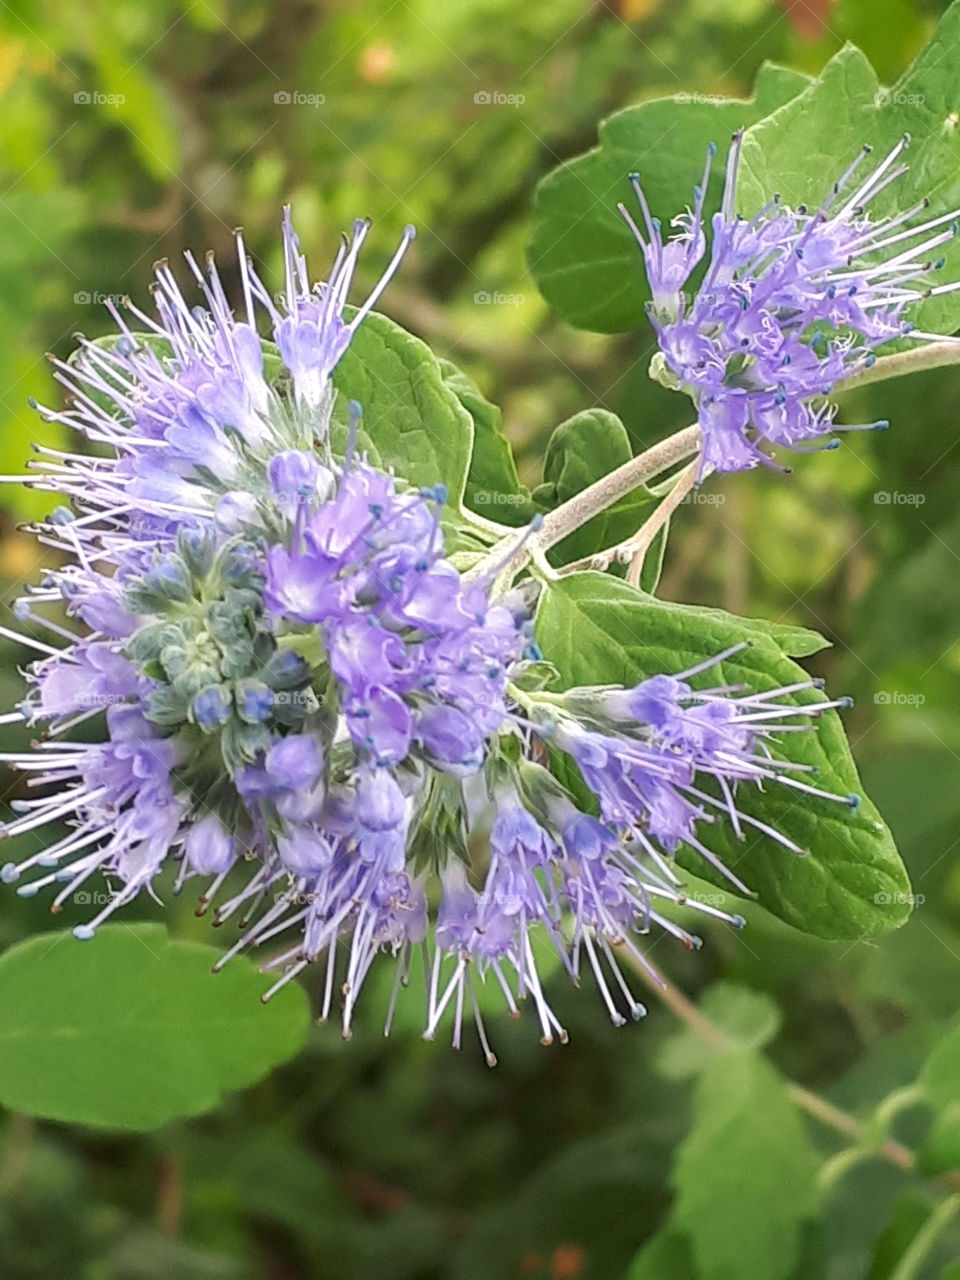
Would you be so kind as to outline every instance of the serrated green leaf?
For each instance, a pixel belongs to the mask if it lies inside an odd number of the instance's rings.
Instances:
[[[700,828],[699,837],[756,892],[762,905],[797,929],[825,938],[857,938],[886,931],[902,923],[910,913],[910,884],[889,831],[866,796],[856,811],[841,803],[799,795],[782,784],[765,788],[740,787],[737,804],[741,811],[774,827],[809,852],[805,858],[792,854],[769,837],[747,828],[742,843],[723,820]],[[809,632],[727,614],[722,611],[659,601],[608,575],[583,572],[552,584],[543,594],[538,616],[538,641],[546,658],[557,666],[567,684],[618,683],[630,685],[658,673],[678,673],[746,639],[750,645],[704,675],[709,684],[741,684],[765,692],[806,678],[806,672],[790,659],[791,652],[808,653],[816,649]],[[839,717],[830,711],[818,717],[809,733],[785,735],[778,753],[818,770],[817,785],[842,797],[862,790]],[[679,861],[712,883],[730,887],[692,851],[680,849]],[[818,701],[814,690],[796,695],[799,701]]]
[[[710,141],[721,146],[707,196],[707,213],[718,207],[723,179],[723,144],[733,131],[762,118],[793,97],[809,82],[801,73],[765,64],[758,73],[753,100],[698,101],[696,95],[679,95],[641,103],[614,114],[599,126],[599,147],[560,166],[542,181],[536,193],[534,237],[529,251],[530,266],[541,292],[570,324],[607,334],[636,328],[644,321],[644,304],[648,298],[639,247],[615,206],[630,196],[628,173],[639,171],[653,214],[667,222],[689,205]]]
[[[210,967],[222,952],[215,947],[170,939],[161,925],[104,926],[90,942],[79,943],[66,933],[35,935],[0,956],[0,1103],[23,1113],[73,1123],[112,1128],[151,1129],[175,1117],[195,1115],[214,1107],[225,1092],[247,1087],[302,1048],[310,1023],[305,991],[291,983],[265,1008],[259,998],[268,984],[252,963],[239,958],[214,977]]]
[[[348,350],[334,372],[333,382],[340,394],[334,411],[333,446],[342,452],[346,441],[350,399],[360,403],[363,413],[358,432],[358,447],[369,455],[372,464],[386,470],[392,468],[412,484],[422,486],[445,485],[453,507],[458,507],[463,497],[473,442],[473,420],[445,379],[439,362],[426,344],[383,315],[371,313],[357,330]]]
[[[865,143],[872,142],[877,113],[875,102],[880,86],[875,71],[859,49],[847,45],[828,63],[821,76],[785,105],[750,127],[744,137],[737,191],[738,210],[753,213],[778,191],[786,204],[795,205],[823,198],[830,182],[841,175]]]
[[[675,1080],[694,1075],[715,1058],[726,1052],[763,1048],[778,1033],[782,1016],[774,1001],[766,994],[734,983],[718,982],[706,991],[700,1003],[701,1011],[730,1038],[729,1046],[722,1048],[707,1043],[702,1036],[689,1027],[682,1027],[664,1040],[657,1051],[657,1065],[662,1074]]]
[[[544,502],[552,506],[574,497],[600,477],[629,461],[632,455],[629,436],[623,424],[616,415],[602,408],[593,408],[579,412],[556,427],[548,440],[544,457],[543,480],[537,491]]]
[[[775,1070],[758,1054],[742,1050],[709,1064],[699,1079],[695,1095],[693,1128],[679,1150],[672,1180],[676,1193],[674,1220],[690,1239],[701,1280],[777,1280],[789,1276],[798,1257],[802,1224],[814,1214],[817,1159],[800,1117]]]

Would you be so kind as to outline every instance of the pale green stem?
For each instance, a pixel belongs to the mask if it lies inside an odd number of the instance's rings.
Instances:
[[[878,1106],[874,1114],[873,1122],[884,1136],[888,1131],[893,1121],[902,1111],[912,1108],[923,1101],[924,1095],[922,1088],[918,1085],[909,1085],[893,1092]]]
[[[700,461],[697,457],[679,473],[673,488],[632,539],[621,547],[620,558],[624,561],[629,554],[630,562],[626,578],[629,584],[639,587],[646,556],[659,533],[668,525],[670,518],[694,486],[700,466]]]
[[[560,571],[563,576],[585,570],[605,571],[615,560],[621,563],[638,562],[641,568],[645,554],[661,529],[693,486],[699,463],[697,458],[677,474],[673,487],[640,529],[623,541],[603,551],[564,565]]]
[[[600,479],[547,515],[540,530],[531,540],[538,550],[547,551],[582,526],[588,519],[609,507],[637,487],[697,453],[702,439],[699,425],[694,424],[659,442]]]
[[[822,1193],[826,1193],[856,1167],[870,1158],[874,1154],[872,1150],[865,1147],[852,1146],[844,1149],[829,1159],[821,1166],[816,1179],[818,1189]]]
[[[921,1268],[941,1232],[947,1228],[960,1211],[960,1194],[953,1194],[936,1205],[901,1258],[897,1266],[890,1276],[890,1280],[915,1280],[920,1274]]]
[[[457,517],[462,519],[476,530],[500,539],[514,532],[515,526],[505,525],[480,514],[461,504]]]
[[[531,535],[526,531],[519,531],[492,548],[489,554],[472,568],[465,577],[471,579],[482,576],[493,564],[522,556],[513,563],[514,573],[527,560],[543,554],[579,528],[589,519],[610,506],[642,484],[697,453],[701,442],[700,426],[694,424],[661,441],[601,478],[547,515],[538,531]]]
[[[938,342],[926,343],[908,351],[900,352],[878,358],[872,366],[836,384],[833,391],[838,393],[858,387],[922,371],[960,363],[960,338]]]

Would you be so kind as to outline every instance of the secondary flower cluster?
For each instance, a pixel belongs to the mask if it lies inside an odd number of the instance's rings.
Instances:
[[[843,804],[857,801],[820,791],[770,751],[779,730],[802,728],[829,706],[807,683],[754,695],[735,685],[695,690],[690,681],[734,654],[724,652],[676,676],[657,675],[630,688],[551,690],[552,674],[532,640],[532,582],[492,598],[505,566],[464,575],[444,553],[445,492],[416,489],[374,467],[355,449],[357,406],[344,457],[331,449],[332,371],[398,260],[348,325],[342,311],[366,225],[359,223],[325,284],[311,288],[289,219],[285,222],[286,298],[278,307],[239,247],[245,315],[234,319],[215,271],[195,271],[208,307],[190,309],[165,265],[158,273],[159,324],[135,311],[146,332],[134,333],[119,314],[120,338],[111,344],[84,343],[76,363],[58,366],[73,403],[55,417],[109,448],[108,456],[46,452],[37,483],[71,497],[39,530],[68,560],[16,604],[37,658],[28,671],[29,691],[13,718],[45,727],[33,751],[6,756],[42,794],[19,802],[5,835],[61,829],[39,853],[1,871],[26,896],[55,884],[57,910],[92,876],[104,874],[113,890],[104,908],[73,932],[82,939],[174,865],[177,885],[200,876],[204,906],[224,889],[218,923],[241,911],[245,923],[224,960],[247,947],[266,947],[275,990],[320,960],[324,1019],[338,1001],[345,1035],[366,976],[379,952],[397,960],[393,1001],[423,943],[427,983],[426,1036],[449,1014],[456,1044],[471,1011],[485,1054],[493,1060],[477,997],[477,980],[493,983],[512,1012],[524,998],[533,1003],[545,1041],[566,1036],[540,978],[548,955],[575,980],[588,968],[615,1023],[642,1012],[615,957],[615,949],[652,974],[638,939],[654,925],[697,946],[668,908],[686,900],[674,857],[681,844],[696,851],[742,893],[749,891],[703,841],[712,822],[759,830],[796,854],[802,849],[740,808],[738,790],[766,783]],[[268,313],[278,356],[263,346],[254,328],[257,303]],[[582,784],[569,790],[546,765],[563,758]],[[740,919],[701,903],[699,910],[737,925]],[[83,630],[55,621],[62,608]],[[42,624],[59,643],[37,639]]]
[[[818,209],[788,208],[776,195],[749,220],[737,212],[737,184],[743,133],[736,133],[728,159],[721,209],[713,216],[709,254],[703,278],[692,297],[683,292],[707,251],[703,204],[716,148],[712,143],[693,207],[672,220],[677,233],[665,240],[659,220],[651,215],[638,175],[630,176],[642,213],[643,231],[623,205],[620,210],[641,246],[652,297],[648,310],[661,350],[656,374],[667,384],[685,390],[696,404],[704,441],[701,470],[737,471],[771,463],[762,443],[796,449],[834,430],[834,408],[824,400],[838,382],[872,365],[877,349],[897,339],[941,340],[941,335],[922,333],[907,317],[912,303],[959,289],[959,283],[931,284],[933,274],[945,264],[936,251],[957,235],[959,210],[915,224],[928,200],[895,216],[871,220],[866,207],[909,168],[898,160],[909,142],[908,134],[858,185],[852,181],[872,151],[867,145],[833,186]],[[839,429],[875,429],[887,426],[886,421]]]

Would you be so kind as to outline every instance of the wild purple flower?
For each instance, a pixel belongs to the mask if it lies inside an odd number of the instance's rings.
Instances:
[[[590,971],[613,1021],[643,1014],[616,957],[651,971],[640,936],[656,926],[693,947],[699,942],[670,915],[686,898],[673,855],[686,844],[748,892],[701,840],[705,824],[753,825],[795,853],[793,842],[740,810],[740,788],[777,783],[832,801],[771,753],[773,740],[838,703],[788,700],[808,684],[760,695],[726,687],[697,691],[689,681],[730,653],[675,676],[658,676],[630,689],[529,690],[527,679],[540,656],[532,636],[533,584],[492,598],[505,565],[481,577],[464,575],[445,549],[442,488],[419,490],[356,454],[336,457],[329,443],[332,369],[384,282],[347,324],[343,311],[365,223],[338,257],[328,283],[311,289],[289,220],[285,221],[286,302],[277,306],[241,252],[242,320],[234,319],[215,271],[198,272],[208,310],[190,309],[165,265],[158,272],[159,324],[135,311],[147,335],[126,328],[113,346],[83,343],[77,364],[58,366],[74,400],[58,417],[110,452],[45,454],[36,483],[70,498],[38,531],[67,560],[15,605],[33,653],[26,697],[5,720],[41,725],[46,736],[30,750],[2,757],[28,775],[39,794],[16,802],[5,836],[58,829],[46,848],[0,874],[26,896],[57,883],[56,910],[97,874],[113,889],[103,909],[73,931],[84,940],[142,890],[157,895],[172,865],[174,891],[203,876],[202,908],[217,897],[216,921],[241,918],[240,936],[222,958],[263,946],[277,978],[265,999],[315,962],[322,970],[321,1016],[338,1012],[347,1035],[366,976],[382,952],[397,961],[387,1029],[401,988],[422,953],[427,992],[425,1035],[452,1021],[454,1044],[472,1015],[487,1059],[494,1060],[478,997],[477,982],[492,983],[511,1012],[532,1003],[544,1041],[567,1036],[546,992],[546,962],[575,978]],[[541,761],[566,752],[593,793],[597,813],[586,813]],[[265,311],[288,376],[270,381],[254,325],[254,303]],[[741,918],[702,903],[700,911],[738,926]]]
[[[686,391],[696,404],[704,441],[701,470],[736,471],[772,463],[762,444],[803,450],[805,443],[838,430],[879,429],[887,422],[835,427],[835,408],[825,400],[837,383],[872,365],[876,351],[896,339],[941,340],[941,335],[920,332],[909,318],[915,303],[959,289],[960,283],[932,283],[945,260],[936,253],[957,234],[958,211],[915,222],[930,201],[924,200],[901,214],[871,219],[868,206],[909,168],[898,161],[909,141],[908,134],[858,184],[853,180],[872,151],[867,145],[831,188],[817,210],[785,207],[777,194],[749,220],[737,212],[737,184],[743,132],[733,135],[721,207],[712,219],[709,253],[704,224],[704,196],[716,147],[712,143],[692,208],[674,218],[675,234],[665,240],[659,220],[651,215],[638,174],[630,175],[642,215],[642,229],[623,205],[618,206],[640,245],[653,300],[647,308],[661,351],[653,371],[665,384]],[[706,270],[692,294],[687,292],[692,275],[706,255]],[[836,436],[823,448],[837,447]]]

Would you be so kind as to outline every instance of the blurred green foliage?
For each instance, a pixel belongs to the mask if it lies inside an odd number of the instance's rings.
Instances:
[[[957,512],[960,382],[947,370],[848,394],[847,421],[889,417],[895,429],[802,463],[793,476],[730,476],[677,514],[660,590],[666,597],[819,629],[835,644],[807,665],[860,700],[848,723],[865,782],[895,830],[920,903],[907,927],[875,942],[829,944],[799,935],[752,907],[742,934],[712,929],[698,955],[658,945],[655,960],[728,1037],[709,1051],[652,995],[645,1025],[614,1032],[596,1001],[558,983],[553,998],[573,1043],[543,1050],[529,1024],[497,1023],[499,1066],[420,1041],[412,1026],[383,1041],[374,991],[351,1043],[322,1028],[300,1058],[206,1117],[135,1137],[2,1116],[0,1259],[11,1280],[246,1280],[250,1277],[591,1280],[735,1276],[958,1280],[960,1229],[946,1212],[956,1191],[956,981],[960,957],[960,586]],[[59,402],[43,351],[66,357],[75,331],[108,332],[102,296],[146,298],[152,261],[212,246],[231,282],[232,228],[243,223],[251,250],[276,271],[279,205],[292,199],[302,237],[317,265],[332,253],[340,227],[367,213],[376,220],[365,269],[374,272],[408,221],[420,235],[384,310],[464,368],[498,406],[529,490],[541,484],[545,439],[555,424],[595,404],[621,416],[635,445],[686,422],[686,403],[648,380],[649,332],[607,338],[571,331],[535,292],[526,258],[537,179],[594,144],[598,119],[634,101],[679,93],[746,97],[764,58],[814,75],[848,38],[861,46],[888,84],[904,70],[944,6],[932,0],[557,0],[521,6],[506,0],[382,0],[378,3],[244,0],[12,0],[0,6],[0,433],[4,471],[20,471],[31,441],[63,442],[26,404]],[[38,549],[14,524],[46,508],[45,497],[5,488],[0,564],[5,612],[19,582],[38,573]],[[52,926],[44,906],[4,893],[0,944]],[[853,1138],[797,1109],[802,1088],[864,1124]],[[17,700],[25,652],[5,647],[0,677],[4,706]],[[165,916],[176,935],[209,942],[209,930],[182,901]],[[875,1153],[885,1137],[920,1151],[916,1172]],[[482,398],[464,389],[470,413],[485,415]],[[121,1054],[103,1068],[123,1076]],[[158,919],[148,902],[132,914]]]

